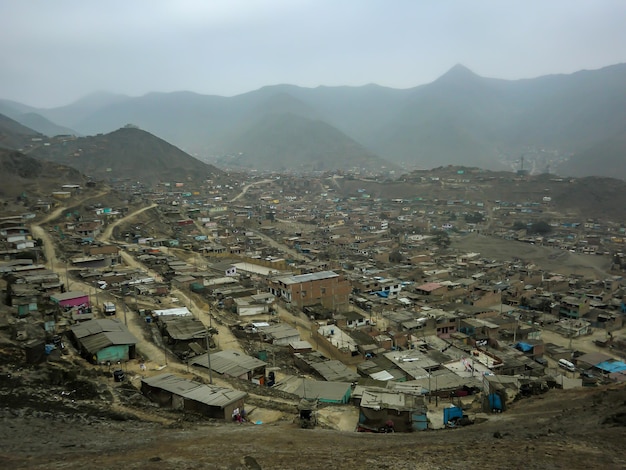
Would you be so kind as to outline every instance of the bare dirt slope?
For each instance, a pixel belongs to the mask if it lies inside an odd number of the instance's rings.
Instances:
[[[72,399],[61,394],[62,385],[50,385],[33,401],[22,395],[25,389],[6,373],[1,376],[3,406],[0,410],[0,465],[4,468],[50,468],[201,469],[325,469],[329,468],[406,469],[490,469],[513,468],[536,469],[625,468],[626,460],[623,444],[626,440],[626,386],[615,386],[551,392],[518,402],[505,413],[493,416],[487,422],[463,428],[407,434],[365,434],[322,429],[300,430],[289,418],[270,424],[242,424],[208,422],[190,416],[171,419],[176,414],[150,407],[127,385],[110,393],[98,388],[92,389],[77,377],[66,377],[75,391]],[[107,401],[125,405],[111,410]]]
[[[611,259],[607,256],[589,255],[573,253],[555,248],[540,246],[511,240],[507,240],[475,234],[452,238],[452,248],[467,252],[477,252],[487,257],[504,261],[509,261],[513,259],[519,259],[527,263],[532,263],[545,270],[568,275],[572,274],[595,278],[608,277],[611,263]]]

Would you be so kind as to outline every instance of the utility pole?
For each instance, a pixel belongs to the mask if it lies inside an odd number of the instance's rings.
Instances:
[[[428,374],[429,386],[429,403],[431,403],[432,394],[431,383],[431,373],[429,370]]]
[[[209,383],[213,385],[212,370],[211,366],[210,349],[210,343],[209,336],[210,338],[210,333],[207,329],[206,343],[207,355],[208,366],[209,372]]]

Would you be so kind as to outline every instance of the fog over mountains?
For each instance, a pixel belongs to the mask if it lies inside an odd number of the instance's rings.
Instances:
[[[570,176],[600,175],[626,178],[626,63],[597,70],[511,81],[481,77],[459,64],[432,83],[409,89],[392,89],[379,86],[306,88],[290,85],[274,85],[233,97],[202,95],[190,92],[152,93],[139,97],[97,93],[60,108],[39,109],[0,99],[0,112],[46,135],[73,133],[88,135],[111,132],[132,123],[201,159],[225,167],[299,171],[359,168],[416,169],[455,164],[493,169],[524,169],[537,173],[548,171]]]

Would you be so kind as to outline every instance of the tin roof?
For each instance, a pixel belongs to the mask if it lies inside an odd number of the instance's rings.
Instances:
[[[161,389],[188,399],[208,405],[222,408],[241,399],[246,397],[248,393],[232,389],[213,385],[205,385],[171,374],[164,373],[160,375],[148,378],[142,379],[142,381],[152,387]]]
[[[277,278],[277,280],[287,285],[302,283],[325,279],[334,278],[339,276],[338,274],[332,271],[323,271],[319,272],[298,275],[288,276]]]
[[[75,324],[71,328],[72,332],[86,350],[91,353],[95,353],[107,347],[114,345],[127,345],[136,344],[138,341],[128,330],[126,326],[118,320],[106,319],[95,319]]]
[[[211,353],[210,358],[212,370],[220,374],[225,374],[230,376],[237,377],[252,371],[258,368],[266,366],[266,363],[256,358],[237,351],[227,350],[215,353]],[[208,359],[207,354],[192,358],[192,364],[204,367],[208,367]]]

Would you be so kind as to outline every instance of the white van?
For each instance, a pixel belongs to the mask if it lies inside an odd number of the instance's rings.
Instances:
[[[116,307],[114,303],[112,302],[104,302],[103,305],[103,310],[105,315],[110,316],[115,315],[116,313]]]
[[[564,359],[560,359],[558,362],[559,366],[569,371],[574,372],[576,371],[575,365],[571,362]]]

